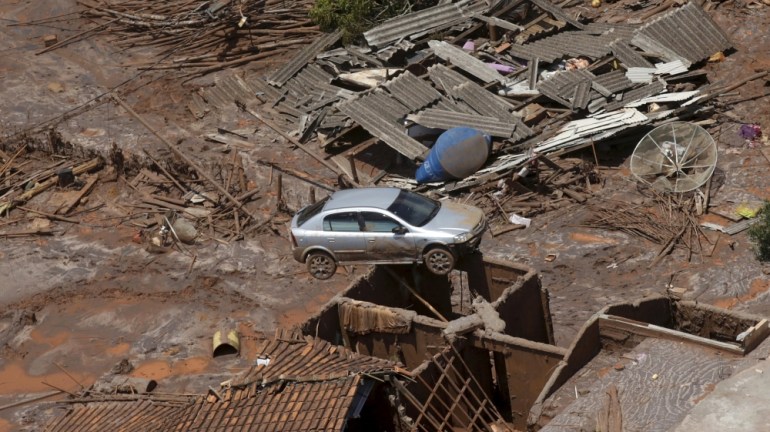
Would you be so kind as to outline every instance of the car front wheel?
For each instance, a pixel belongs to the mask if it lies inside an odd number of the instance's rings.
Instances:
[[[436,247],[429,250],[424,256],[424,262],[429,271],[438,275],[445,275],[452,271],[455,263],[454,257],[450,251],[441,247]]]
[[[321,280],[327,280],[335,274],[337,266],[335,262],[331,256],[324,252],[316,251],[318,252],[311,252],[308,256],[306,262],[308,272],[314,277]]]

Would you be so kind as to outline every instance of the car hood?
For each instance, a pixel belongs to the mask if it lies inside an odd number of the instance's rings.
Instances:
[[[459,234],[466,232],[471,232],[477,227],[484,217],[483,211],[476,207],[466,205],[452,202],[442,201],[440,210],[431,221],[422,227],[423,229],[438,230]]]

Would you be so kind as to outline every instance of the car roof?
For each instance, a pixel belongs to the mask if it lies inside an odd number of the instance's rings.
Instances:
[[[331,210],[354,207],[371,207],[385,209],[393,203],[401,190],[397,188],[360,188],[340,190],[332,194],[324,207],[324,211]]]

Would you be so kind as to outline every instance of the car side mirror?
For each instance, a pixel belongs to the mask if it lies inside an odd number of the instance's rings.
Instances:
[[[392,229],[392,231],[394,234],[398,234],[400,235],[408,233],[408,229],[402,226],[397,226]]]

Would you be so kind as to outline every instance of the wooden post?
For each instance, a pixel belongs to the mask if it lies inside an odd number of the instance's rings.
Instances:
[[[315,190],[316,189],[311,186],[309,190],[309,200],[310,204],[314,204],[316,201]]]
[[[276,209],[279,209],[281,207],[282,199],[282,174],[278,172],[275,176],[274,192],[276,199]]]
[[[356,168],[354,155],[351,154],[347,156],[350,166],[351,174],[354,182],[358,184],[359,180],[357,172],[357,168]]]

